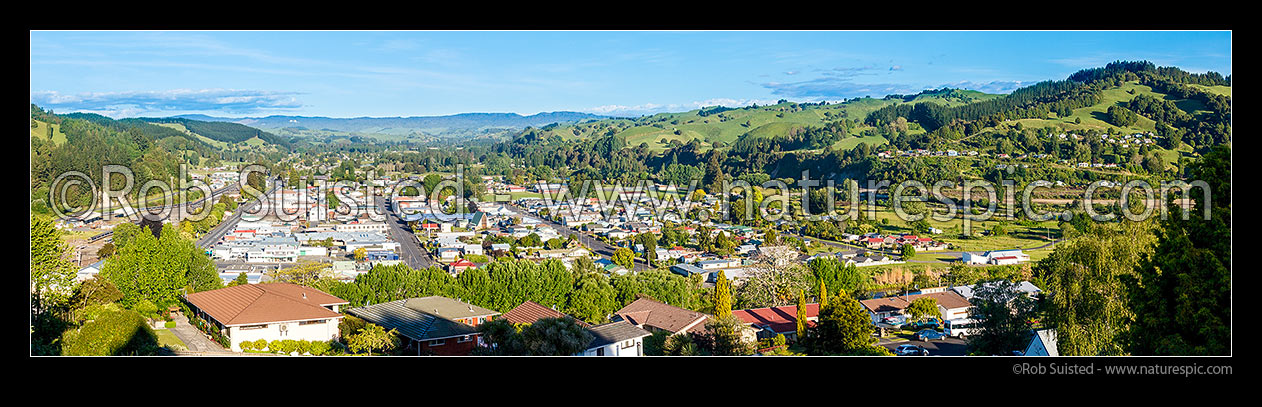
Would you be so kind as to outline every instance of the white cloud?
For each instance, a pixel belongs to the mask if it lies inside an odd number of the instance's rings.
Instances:
[[[295,96],[296,92],[223,89],[173,89],[161,91],[94,92],[66,94],[55,91],[40,91],[31,93],[32,103],[59,111],[73,111],[97,113],[113,117],[132,117],[145,114],[176,112],[193,112],[246,114],[292,110],[304,106]]]

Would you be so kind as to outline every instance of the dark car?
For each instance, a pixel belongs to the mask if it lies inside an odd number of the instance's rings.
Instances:
[[[915,333],[917,338],[923,341],[928,341],[934,339],[941,339],[946,337],[945,333],[932,329],[923,329]]]

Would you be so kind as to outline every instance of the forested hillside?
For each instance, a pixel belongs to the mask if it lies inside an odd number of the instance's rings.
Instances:
[[[273,139],[277,137],[245,126],[185,120],[180,124],[189,128],[188,132],[172,127],[150,123],[142,119],[115,120],[101,115],[81,113],[55,114],[32,104],[31,109],[31,210],[36,213],[48,213],[50,209],[47,202],[50,186],[59,175],[74,171],[84,173],[97,185],[101,185],[102,170],[105,165],[121,165],[130,169],[135,176],[132,187],[134,199],[139,187],[150,180],[178,181],[181,164],[190,164],[190,170],[227,162],[269,163],[279,161],[281,152],[287,152],[289,143],[284,139],[265,147],[243,144],[250,139]],[[84,205],[91,201],[91,189],[72,186],[66,190],[67,202],[74,205]],[[112,189],[120,189],[126,184],[122,177],[115,177],[109,181]],[[221,140],[243,140],[239,142],[226,142]]]
[[[836,104],[786,102],[740,108],[713,107],[684,112],[529,129],[491,149],[522,161],[531,175],[542,176],[564,169],[572,179],[650,179],[677,184],[701,175],[706,186],[718,180],[736,178],[759,183],[772,178],[798,178],[803,170],[829,178],[951,179],[989,177],[997,164],[992,158],[896,157],[876,160],[875,154],[891,147],[899,150],[968,151],[983,153],[982,157],[1035,155],[1046,165],[1020,167],[1015,175],[1020,179],[1039,177],[1073,183],[1138,176],[1175,176],[1188,162],[1215,145],[1230,143],[1230,78],[1214,73],[1195,74],[1145,62],[1118,62],[1077,72],[1064,80],[1042,82],[1002,96],[950,89],[930,90],[918,94],[855,99]],[[1061,162],[1116,165],[1117,170],[1078,170]],[[1110,141],[1137,133],[1157,143],[1121,143]]]

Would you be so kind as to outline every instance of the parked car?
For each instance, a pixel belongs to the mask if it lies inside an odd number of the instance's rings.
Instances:
[[[929,351],[922,346],[906,344],[908,345],[901,345],[896,348],[894,352],[897,356],[929,356]]]
[[[926,341],[934,339],[941,339],[947,336],[944,333],[933,329],[923,329],[915,333],[917,338],[923,341]]]
[[[939,322],[935,319],[930,319],[925,321],[921,321],[909,323],[903,326],[902,328],[908,330],[934,329],[935,330],[940,328]]]

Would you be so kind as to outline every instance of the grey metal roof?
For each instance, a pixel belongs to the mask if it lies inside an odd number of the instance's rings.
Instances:
[[[588,344],[587,349],[592,349],[608,345],[651,335],[651,333],[641,328],[639,328],[624,320],[608,323],[591,327],[588,331],[593,335],[594,339]]]
[[[395,328],[400,335],[419,341],[472,334],[478,332],[472,327],[452,321],[405,306],[406,300],[398,300],[391,302],[350,309],[346,312],[374,324],[379,325],[388,330]]]
[[[444,318],[451,319],[456,319],[494,315],[501,314],[492,310],[449,298],[438,296],[429,296],[431,297],[413,298],[405,300],[404,306],[423,312]]]

